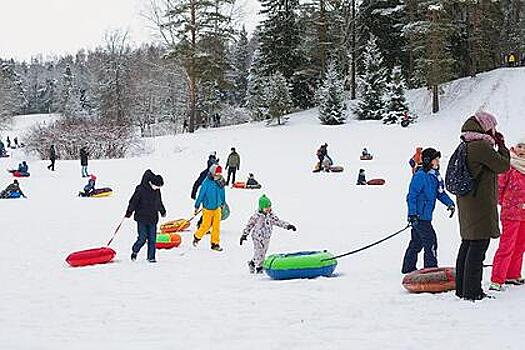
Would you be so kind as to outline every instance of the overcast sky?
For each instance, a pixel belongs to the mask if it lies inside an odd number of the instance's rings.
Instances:
[[[152,31],[148,27],[148,22],[141,15],[146,9],[147,0],[0,0],[0,57],[7,58],[11,57],[27,60],[38,53],[47,56],[66,53],[73,53],[82,48],[93,48],[103,42],[105,31],[114,29],[121,28],[129,31],[132,42],[137,43],[152,40]],[[249,31],[253,29],[258,6],[257,0],[240,0],[244,9],[244,17]]]

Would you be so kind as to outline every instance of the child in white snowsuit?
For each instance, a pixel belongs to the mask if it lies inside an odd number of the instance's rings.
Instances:
[[[247,240],[247,236],[251,233],[254,246],[254,255],[251,261],[248,262],[248,265],[250,273],[263,273],[263,267],[262,267],[269,245],[274,225],[289,230],[296,231],[296,227],[290,223],[280,220],[276,215],[272,213],[271,202],[269,198],[264,195],[259,198],[259,209],[256,213],[252,215],[240,239],[240,244]]]

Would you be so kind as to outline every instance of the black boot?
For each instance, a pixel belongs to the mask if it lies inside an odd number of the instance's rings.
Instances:
[[[131,261],[136,261],[137,255],[137,253],[132,252],[131,257]]]
[[[252,274],[256,273],[255,272],[255,263],[253,261],[249,261],[248,263],[249,271]]]
[[[255,269],[256,274],[261,274],[265,271],[264,270],[262,266],[256,267],[256,271]]]
[[[199,243],[200,239],[198,239],[194,234],[193,239],[192,245],[195,247],[197,247],[198,243]]]
[[[223,250],[222,246],[221,248],[219,244],[211,244],[211,249],[215,251],[222,252]]]

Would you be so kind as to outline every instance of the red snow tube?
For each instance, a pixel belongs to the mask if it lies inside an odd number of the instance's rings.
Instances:
[[[387,182],[383,179],[372,179],[367,182],[367,185],[383,185]]]
[[[114,250],[108,247],[97,248],[91,249],[75,252],[71,254],[66,258],[66,262],[72,267],[76,267],[107,263],[112,261],[116,254]]]
[[[405,276],[402,281],[403,287],[412,293],[440,293],[455,290],[455,268],[451,267],[445,267],[443,268],[429,268],[415,271]]]
[[[23,173],[19,171],[14,171],[13,174],[14,177],[28,177],[31,175],[28,173]]]
[[[246,183],[244,182],[236,182],[233,184],[233,188],[241,189],[245,189],[246,187]]]
[[[344,167],[340,166],[331,166],[330,168],[330,172],[332,172],[337,173],[342,172],[344,171]]]

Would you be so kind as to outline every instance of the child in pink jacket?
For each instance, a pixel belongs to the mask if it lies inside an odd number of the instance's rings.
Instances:
[[[525,284],[525,280],[521,274],[522,269],[523,255],[525,251],[525,140],[523,138],[515,148],[511,149],[511,169],[507,172],[499,176],[498,182],[499,200],[501,207],[501,218],[503,230],[500,240],[498,249],[494,258],[490,290],[501,291],[503,284],[521,285]]]

